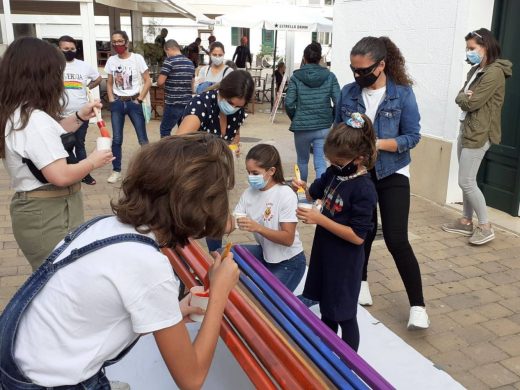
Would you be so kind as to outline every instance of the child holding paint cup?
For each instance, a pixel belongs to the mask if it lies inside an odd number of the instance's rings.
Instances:
[[[257,245],[243,245],[292,292],[298,285],[305,271],[306,259],[296,226],[298,221],[295,211],[297,206],[297,197],[289,186],[285,185],[280,155],[274,146],[265,144],[260,144],[253,147],[246,156],[246,168],[249,174],[248,179],[250,186],[242,195],[235,209],[234,215],[238,229],[253,232]]]
[[[293,181],[293,188],[305,187],[308,200],[322,199],[322,211],[315,208],[298,208],[297,213],[299,219],[304,223],[317,225],[314,239],[308,273],[302,297],[319,302],[323,322],[333,330],[337,332],[339,325],[342,330],[342,339],[357,351],[359,344],[359,331],[356,318],[358,296],[360,291],[362,271],[364,260],[364,239],[373,226],[372,215],[377,199],[377,193],[368,171],[374,165],[377,155],[374,132],[370,119],[363,114],[355,113],[346,122],[335,126],[327,136],[324,147],[324,153],[332,165],[307,189],[307,183],[297,180]]]

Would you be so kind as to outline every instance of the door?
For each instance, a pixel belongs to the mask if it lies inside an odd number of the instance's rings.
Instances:
[[[500,145],[493,145],[486,155],[479,171],[478,181],[489,206],[506,212],[515,216],[519,216],[520,192],[520,48],[520,23],[518,23],[518,15],[520,15],[520,1],[512,0],[495,0],[492,29],[500,44],[502,51],[502,58],[509,59],[513,64],[513,76],[506,80],[506,88],[505,99],[502,112],[502,140]]]

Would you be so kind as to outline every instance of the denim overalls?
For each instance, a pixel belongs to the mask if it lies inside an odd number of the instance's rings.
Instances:
[[[42,265],[36,270],[16,293],[9,303],[0,317],[0,390],[41,390],[45,389],[62,390],[110,390],[110,384],[102,369],[92,377],[78,384],[54,387],[45,387],[31,383],[30,379],[24,376],[14,361],[14,349],[16,335],[20,321],[25,312],[34,298],[56,272],[85,255],[112,244],[124,242],[138,242],[152,246],[159,250],[157,243],[152,239],[142,235],[130,233],[112,236],[95,241],[78,249],[73,249],[69,255],[57,263],[53,264],[56,259],[70,244],[77,237],[95,223],[109,216],[99,216],[87,222],[66,236],[62,245],[53,251]],[[115,363],[125,356],[138,340],[136,340],[115,358],[104,362],[103,368]]]

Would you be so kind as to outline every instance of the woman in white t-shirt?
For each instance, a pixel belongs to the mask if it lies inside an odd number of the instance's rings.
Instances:
[[[227,191],[234,186],[233,157],[225,141],[207,134],[199,133],[190,135],[169,137],[140,150],[131,163],[122,186],[120,198],[111,203],[115,216],[94,219],[67,237],[49,259],[16,294],[0,317],[0,388],[13,390],[63,387],[69,389],[105,390],[111,388],[102,369],[128,351],[142,334],[152,333],[166,365],[178,387],[184,389],[200,388],[205,380],[214,354],[228,294],[238,281],[239,271],[230,254],[222,261],[218,255],[209,273],[211,287],[208,306],[200,329],[194,341],[190,340],[183,318],[190,313],[204,314],[187,305],[191,296],[179,301],[179,283],[166,256],[159,251],[159,247],[185,246],[190,237],[201,237],[207,233],[221,235],[231,228]],[[193,207],[194,197],[207,207],[202,208]],[[215,180],[208,184],[207,172],[213,172]]]
[[[61,117],[62,107],[60,101],[64,92],[63,73],[65,66],[65,56],[54,46],[37,38],[25,37],[17,40],[8,47],[0,64],[0,155],[11,178],[11,185],[15,192],[11,202],[10,212],[15,239],[34,270],[42,263],[67,232],[83,222],[83,207],[80,182],[88,173],[112,161],[111,151],[95,151],[77,164],[72,164],[70,153],[66,149],[74,146],[75,139],[73,134],[83,123],[94,116],[93,107],[101,108],[101,103],[87,103],[69,116]]]
[[[296,226],[298,221],[296,216],[297,198],[293,190],[285,184],[280,156],[274,145],[260,144],[252,148],[246,156],[246,169],[249,174],[248,179],[250,186],[242,195],[235,209],[235,215],[239,213],[248,215],[245,217],[236,217],[236,223],[241,230],[252,232],[258,245],[243,245],[276,276],[289,290],[294,291],[304,275],[306,263],[305,256]]]
[[[226,65],[224,55],[225,57],[225,52],[224,45],[220,42],[214,42],[209,46],[210,64],[199,68],[197,72],[197,76],[195,82],[195,93],[199,94],[205,91],[213,85],[222,81],[222,79],[232,72],[234,72],[232,68]]]

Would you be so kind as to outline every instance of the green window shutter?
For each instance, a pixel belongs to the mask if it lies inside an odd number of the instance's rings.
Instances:
[[[274,46],[274,30],[270,30],[262,29],[262,45],[270,48],[271,50]]]
[[[232,27],[231,30],[231,45],[234,46],[239,46],[240,44],[240,29],[237,27]]]
[[[312,32],[312,35],[311,42],[317,42],[318,40],[318,36],[317,32]]]

